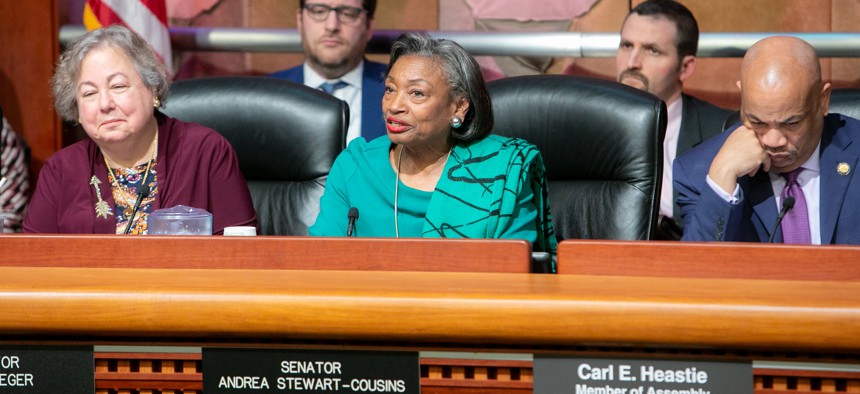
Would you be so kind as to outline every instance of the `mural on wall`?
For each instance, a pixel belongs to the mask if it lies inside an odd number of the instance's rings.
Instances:
[[[378,0],[379,5],[374,26],[379,30],[534,31],[571,31],[595,33],[609,32],[617,33],[631,5],[639,4],[640,0]],[[810,8],[805,0],[773,0],[777,7],[767,2],[692,0],[681,0],[697,17],[702,32],[857,32],[860,0],[829,0]],[[167,0],[170,26],[273,28],[295,29],[295,10],[299,0]],[[263,75],[301,63],[302,53],[198,52],[176,52],[174,66],[178,79],[217,75]],[[478,57],[488,79],[541,72],[562,73],[614,80],[614,57],[558,57],[554,58],[514,57]],[[685,84],[685,89],[699,97],[728,108],[738,107],[739,99],[735,85],[741,58],[700,58],[695,76]],[[860,85],[860,58],[824,58],[821,63],[825,78],[832,81],[835,87],[854,87]],[[80,24],[84,0],[59,0],[68,17],[63,23]],[[375,61],[386,61],[385,55],[370,55]]]
[[[186,26],[241,27],[248,6],[245,1],[229,0],[166,0],[168,18],[171,26],[181,27]],[[248,55],[240,52],[201,52],[190,51],[179,53],[174,59],[175,79],[179,80],[205,76],[238,75],[255,74],[249,70],[245,60]]]
[[[573,20],[587,14],[599,0],[534,0],[530,1],[512,0],[439,0],[440,20],[439,24],[440,30],[489,32],[504,31],[559,32],[569,31]],[[522,56],[510,57],[497,57],[481,56],[476,58],[483,69],[486,78],[490,80],[508,76],[544,73],[554,60],[550,57],[526,57]]]
[[[586,15],[600,0],[535,0],[526,2],[519,0],[438,0],[438,30],[494,32],[499,31],[529,31],[562,32],[571,30],[574,20]],[[246,3],[234,0],[166,0],[168,15],[172,26],[199,26],[241,24],[247,23],[248,14],[253,14],[255,8],[272,7],[271,1]],[[258,63],[234,54],[196,53],[184,53],[175,59],[176,79],[184,79],[202,75],[245,74],[259,74],[271,71],[269,63]],[[488,80],[509,76],[545,73],[555,60],[551,57],[501,56],[494,57],[482,56],[477,58]],[[377,18],[376,29],[410,29],[408,26],[388,26],[390,21]],[[427,4],[422,6],[410,5],[416,11],[433,5]],[[297,4],[298,0],[287,2],[286,10]],[[261,21],[273,20],[271,13]],[[385,7],[385,0],[379,0],[379,7]],[[415,26],[414,29],[426,29],[428,26]],[[562,67],[555,67],[559,73]],[[278,65],[277,70],[285,66]]]
[[[201,13],[210,11],[219,3],[224,0],[166,0],[168,18],[179,19],[192,19]]]

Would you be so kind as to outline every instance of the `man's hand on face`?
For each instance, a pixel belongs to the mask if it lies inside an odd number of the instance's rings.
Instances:
[[[762,146],[755,132],[744,124],[737,128],[728,138],[712,162],[708,175],[718,186],[728,193],[733,193],[737,183],[737,179],[745,175],[754,176],[760,168],[764,171],[768,171],[770,167],[770,159],[766,151]]]

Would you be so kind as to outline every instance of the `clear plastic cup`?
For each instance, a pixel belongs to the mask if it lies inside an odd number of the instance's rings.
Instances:
[[[181,205],[174,206],[176,207],[159,209],[149,214],[147,222],[147,233],[150,235],[212,235],[212,215],[207,210]]]

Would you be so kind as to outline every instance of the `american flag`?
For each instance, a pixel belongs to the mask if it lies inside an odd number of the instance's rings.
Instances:
[[[85,5],[83,18],[84,24],[89,31],[105,26],[118,23],[123,25],[136,32],[149,42],[153,49],[165,63],[170,68],[172,57],[165,0],[87,0]]]

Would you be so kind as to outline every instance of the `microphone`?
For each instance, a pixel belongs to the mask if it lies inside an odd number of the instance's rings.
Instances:
[[[353,235],[355,227],[355,223],[359,216],[359,210],[355,207],[350,207],[348,213],[348,219],[347,238]]]
[[[135,202],[131,216],[125,229],[124,234],[129,234],[136,215],[139,209],[141,203],[144,198],[148,197],[151,191],[149,185],[144,185],[139,188],[138,197]]]
[[[781,209],[774,227],[771,233],[768,243],[773,243],[774,238],[776,231],[779,227],[786,213],[792,209],[795,204],[795,198],[791,196],[787,196],[783,202],[782,209]]]

